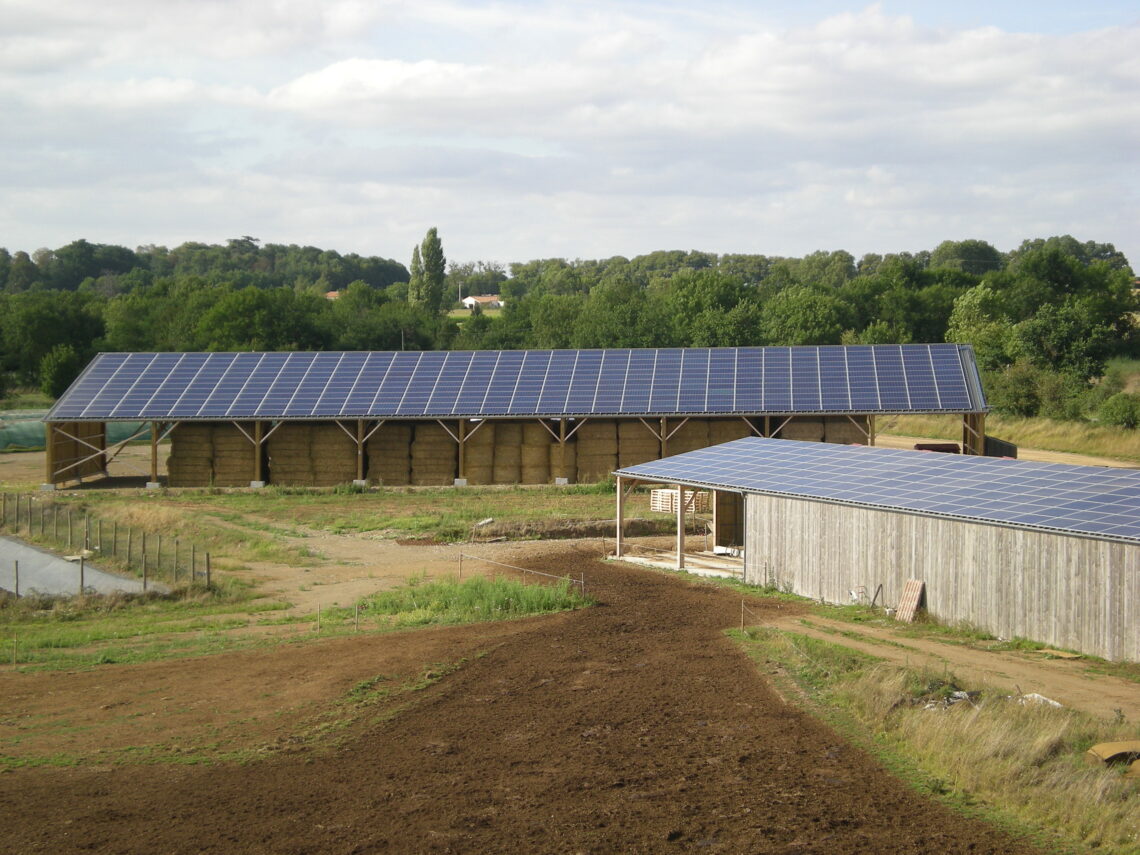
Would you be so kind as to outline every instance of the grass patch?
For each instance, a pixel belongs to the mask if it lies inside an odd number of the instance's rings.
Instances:
[[[936,795],[964,812],[976,813],[1045,844],[1120,855],[1136,852],[1140,842],[1140,788],[1122,776],[1122,770],[1085,764],[1083,754],[1094,743],[1135,737],[1134,724],[1103,722],[1076,711],[1022,703],[982,687],[969,692],[948,672],[938,674],[889,665],[842,647],[789,632],[756,628],[732,633],[756,662],[779,666],[790,692],[914,785]]]
[[[65,597],[0,597],[0,660],[18,665],[22,671],[88,668],[104,664],[123,664],[209,654],[260,642],[247,636],[237,636],[227,631],[248,626],[255,618],[287,608],[287,603],[256,601],[246,586],[224,582],[209,590],[201,586],[186,586],[170,594],[118,594]]]
[[[461,581],[453,577],[428,582],[414,579],[404,586],[372,595],[361,602],[361,613],[393,628],[470,623],[492,620],[503,620],[575,609],[592,604],[569,580],[559,580],[551,584],[529,584],[510,578],[474,576]],[[341,619],[347,619],[351,612],[345,608]]]

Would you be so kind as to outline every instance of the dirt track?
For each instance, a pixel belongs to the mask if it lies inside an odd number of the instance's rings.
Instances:
[[[738,620],[740,595],[713,586],[628,567],[602,565],[591,553],[555,548],[531,564],[586,576],[599,608],[515,624],[336,640],[302,646],[213,657],[207,662],[233,691],[214,713],[218,725],[252,699],[310,677],[334,697],[375,674],[395,674],[410,663],[467,659],[463,667],[410,699],[410,706],[385,722],[361,729],[334,752],[285,752],[245,765],[27,769],[0,775],[0,851],[148,853],[598,852],[943,853],[1028,853],[1032,849],[980,823],[959,817],[908,790],[826,728],[782,703],[721,630]],[[196,696],[212,678],[209,670],[172,663],[100,671],[107,683],[128,687],[136,699],[158,691],[171,703]],[[262,739],[282,738],[291,720],[270,718],[247,726]],[[0,681],[4,695],[27,688],[45,675],[7,674]],[[155,728],[154,716],[143,716],[124,727]]]

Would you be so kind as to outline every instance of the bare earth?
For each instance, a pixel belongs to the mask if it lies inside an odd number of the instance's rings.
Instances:
[[[1029,853],[1032,847],[915,794],[829,729],[786,704],[722,631],[739,623],[741,594],[692,578],[602,562],[600,542],[467,544],[461,546],[405,546],[361,536],[321,534],[304,542],[329,559],[306,571],[267,564],[253,567],[264,594],[287,599],[301,612],[352,600],[415,574],[453,574],[459,570],[459,552],[585,579],[598,607],[570,614],[507,623],[317,640],[186,660],[61,673],[0,672],[0,753],[17,758],[81,757],[79,766],[28,766],[0,773],[0,852],[221,853],[526,852]],[[1119,709],[1132,721],[1140,719],[1140,689],[1121,680],[1085,677],[1074,663],[897,638],[890,630],[836,625],[807,615],[804,607],[749,597],[752,621],[827,637],[895,661],[928,661],[968,679],[1040,694],[1102,716]],[[429,687],[403,696],[331,737],[321,729],[337,719],[351,690],[366,680],[392,686],[420,680],[427,665],[439,680]],[[43,455],[0,455],[0,481],[27,483],[26,458]],[[145,762],[173,755],[212,763]],[[848,639],[834,634],[855,629],[871,637]],[[464,572],[476,572],[480,562],[465,558]]]
[[[740,595],[706,583],[599,561],[594,546],[527,547],[512,556],[537,568],[585,576],[598,608],[506,624],[346,638],[169,663],[104,668],[79,674],[0,674],[3,728],[16,737],[22,719],[44,713],[44,699],[76,715],[68,736],[87,752],[112,748],[117,740],[140,746],[186,741],[187,750],[218,735],[259,749],[252,761],[201,766],[159,765],[19,769],[0,776],[0,852],[136,852],[193,853],[553,852],[992,853],[1032,853],[1030,846],[914,793],[825,726],[785,704],[722,631],[738,620]],[[427,661],[459,667],[382,717],[350,729],[339,744],[319,751],[292,737],[297,725],[365,679],[406,675]],[[758,599],[749,606],[765,621],[788,609]],[[116,718],[115,726],[82,728],[101,719]]]

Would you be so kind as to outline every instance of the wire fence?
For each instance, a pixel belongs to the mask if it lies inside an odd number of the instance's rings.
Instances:
[[[108,568],[141,577],[145,591],[151,581],[178,584],[204,583],[209,588],[212,583],[211,554],[194,543],[112,521],[106,521],[85,511],[77,513],[69,505],[35,495],[0,493],[0,531],[80,561],[98,562]]]
[[[557,575],[495,561],[482,557],[460,552],[459,557],[459,579],[462,580],[463,574],[463,562],[465,558],[470,561],[476,561],[519,572],[567,582],[580,587],[580,592],[584,597],[586,590],[585,573],[580,574],[580,579],[575,579],[568,575]]]

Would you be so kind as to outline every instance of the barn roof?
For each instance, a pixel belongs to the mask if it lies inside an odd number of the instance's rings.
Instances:
[[[818,501],[1140,543],[1140,470],[1047,463],[987,457],[751,437],[618,470],[618,475],[647,481]]]
[[[656,349],[380,352],[106,353],[97,356],[48,413],[46,421],[507,417],[808,414],[812,413],[973,413],[986,411],[972,348],[951,344],[910,345]]]

